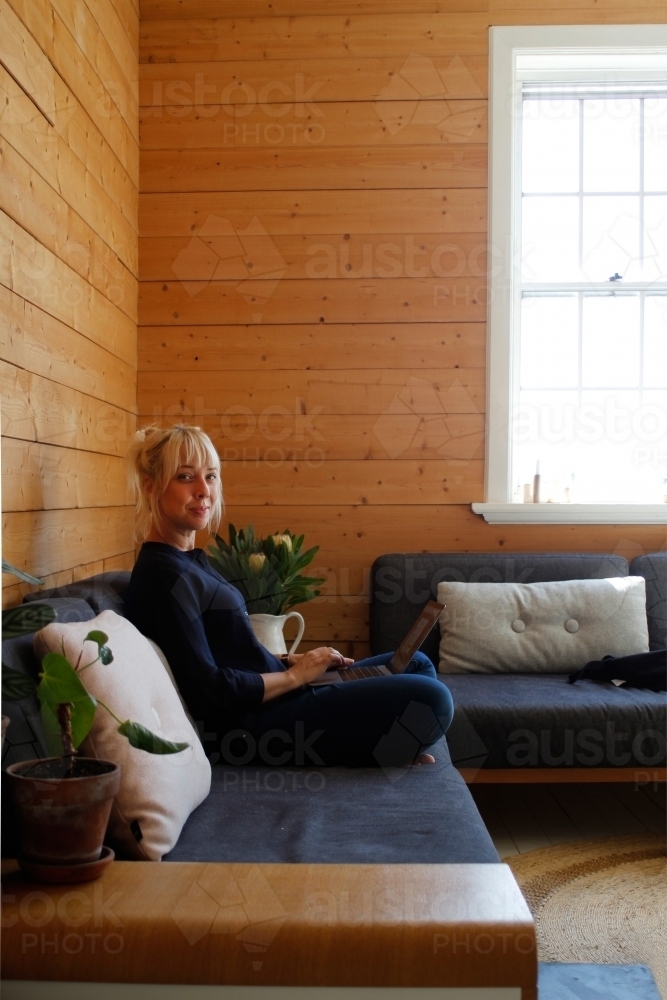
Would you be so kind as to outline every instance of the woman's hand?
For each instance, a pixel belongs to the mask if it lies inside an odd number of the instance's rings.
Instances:
[[[290,658],[290,666],[287,672],[295,677],[298,685],[304,685],[320,676],[329,668],[339,668],[351,665],[354,661],[331,647],[320,647],[303,654],[293,654]],[[292,656],[295,661],[292,666]]]
[[[320,647],[303,654],[291,654],[289,658],[290,666],[285,671],[262,674],[265,689],[263,703],[306,684],[310,681],[314,680],[331,667],[342,668],[350,665],[355,661],[345,657],[332,647]]]

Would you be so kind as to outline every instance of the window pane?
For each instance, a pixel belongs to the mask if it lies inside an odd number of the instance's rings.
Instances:
[[[631,192],[639,190],[639,136],[640,130],[639,99],[610,99],[606,100],[587,100],[583,102],[583,114],[584,118],[583,165],[584,191],[590,192],[599,191]]]
[[[644,220],[645,259],[644,264],[645,280],[667,280],[667,196],[649,195],[645,197]]]
[[[644,104],[644,185],[646,191],[667,191],[667,99],[646,98]]]
[[[576,296],[560,297],[527,296],[522,299],[521,322],[520,379],[521,387],[576,387],[578,383],[578,309]]]
[[[623,277],[632,264],[636,267],[639,256],[639,197],[583,196],[583,280],[596,281],[606,281],[617,272]]]
[[[578,280],[578,197],[566,195],[562,197],[523,197],[522,202],[522,280],[535,282]]]
[[[522,163],[522,191],[527,192],[577,192],[579,187],[579,101],[551,100],[523,100]]]
[[[582,339],[582,382],[584,386],[624,387],[637,386],[639,382],[639,296],[610,295],[602,297],[585,296],[583,302]]]
[[[644,385],[648,387],[662,387],[667,388],[667,296],[646,296],[644,310]]]

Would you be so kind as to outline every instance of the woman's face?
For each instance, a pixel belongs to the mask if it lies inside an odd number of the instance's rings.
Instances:
[[[219,495],[220,483],[218,470],[213,466],[201,466],[183,463],[176,471],[159,501],[160,512],[165,526],[169,525],[177,534],[190,534],[206,527],[211,516],[211,510]],[[153,485],[149,482],[148,487],[150,492]]]

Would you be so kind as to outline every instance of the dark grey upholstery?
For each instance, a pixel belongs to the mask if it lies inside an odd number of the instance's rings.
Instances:
[[[618,577],[628,575],[628,562],[622,557],[611,555],[582,554],[520,553],[398,553],[381,556],[374,562],[371,573],[370,642],[372,654],[395,649],[426,602],[437,597],[437,583],[446,580],[473,582],[504,582],[525,583],[561,580]],[[421,648],[437,665],[439,636],[435,628]]]
[[[211,794],[190,817],[174,850],[164,860],[169,861],[375,863],[497,863],[498,857],[468,789],[451,763],[443,740],[434,749],[436,765],[384,773],[381,769],[233,767],[214,765]]]
[[[633,688],[620,688],[611,684],[584,680],[570,686],[566,675],[522,674],[464,675],[439,675],[451,692],[455,707],[454,720],[446,736],[452,759],[457,766],[495,768],[530,767],[664,767],[666,763],[667,697],[665,693]]]
[[[633,559],[630,568],[630,574],[644,576],[646,580],[647,614],[650,648],[655,649],[667,648],[667,551],[637,557]]]
[[[645,768],[666,765],[667,694],[640,689],[620,689],[610,684],[582,681],[569,686],[566,675],[507,674],[503,675],[439,675],[452,693],[456,710],[447,738],[453,762],[458,766],[494,768],[616,766]],[[373,565],[371,580],[370,632],[371,649],[375,654],[396,647],[427,600],[437,596],[437,584],[445,579],[473,582],[539,582],[555,580],[602,578],[628,575],[629,568],[625,558],[611,555],[569,554],[520,554],[400,553],[380,557]],[[658,553],[635,558],[629,571],[646,577],[649,633],[652,648],[663,648],[667,611],[667,553]],[[439,635],[435,629],[421,648],[437,665]]]
[[[24,603],[33,601],[50,600],[60,598],[76,598],[86,601],[97,615],[104,610],[111,610],[124,616],[124,606],[121,594],[127,588],[131,574],[127,571],[118,571],[102,573],[68,585],[28,594],[24,597]]]

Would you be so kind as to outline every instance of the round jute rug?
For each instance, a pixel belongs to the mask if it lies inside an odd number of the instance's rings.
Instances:
[[[527,901],[536,922],[539,960],[546,962],[649,965],[663,998],[667,1000],[667,878],[666,841],[664,833],[609,838],[602,840],[566,844],[504,859],[510,866]]]

